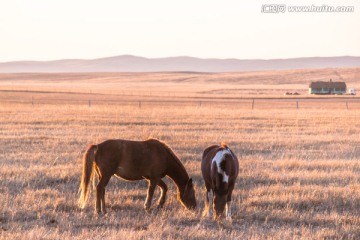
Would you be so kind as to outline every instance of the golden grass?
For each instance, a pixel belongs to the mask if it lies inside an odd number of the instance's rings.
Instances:
[[[40,105],[32,107],[20,104],[1,104],[0,111],[1,205],[0,222],[2,239],[56,239],[60,238],[91,239],[147,238],[160,239],[212,239],[225,238],[229,239],[298,238],[338,238],[355,239],[360,237],[360,175],[359,123],[360,111],[338,110],[335,114],[326,110],[281,110],[250,110],[226,108],[190,107],[171,108],[161,106],[141,109],[127,106],[102,105],[93,107],[68,105]],[[193,214],[185,210],[176,199],[175,187],[171,180],[166,180],[170,188],[165,209],[147,214],[143,209],[147,186],[146,182],[129,183],[115,178],[110,181],[106,192],[108,213],[105,217],[97,217],[93,212],[93,193],[86,208],[82,211],[77,207],[78,189],[82,167],[81,156],[89,143],[97,143],[108,138],[145,139],[150,136],[156,137],[167,142],[178,155],[195,181],[199,210]],[[226,141],[238,156],[240,164],[240,172],[234,196],[233,223],[218,223],[200,217],[204,203],[203,184],[199,167],[202,152],[208,145]]]
[[[274,71],[227,73],[212,73],[178,72],[132,73],[32,73],[0,74],[0,90],[14,90],[50,92],[57,97],[62,97],[65,95],[59,93],[69,93],[65,98],[70,98],[75,93],[81,93],[85,94],[84,99],[88,100],[89,94],[98,99],[104,99],[104,97],[93,95],[98,94],[107,94],[106,99],[140,99],[154,99],[154,97],[185,99],[198,98],[216,98],[277,97],[282,96],[287,92],[297,92],[303,95],[308,95],[308,86],[311,81],[329,81],[330,78],[334,81],[345,81],[348,87],[359,89],[360,68],[340,68],[330,69],[309,69]],[[0,99],[4,97],[7,93],[2,93]],[[30,98],[35,93],[31,93]]]
[[[0,97],[29,99],[33,95],[35,99],[54,97],[52,102],[37,102],[33,107],[30,103],[0,101],[0,239],[313,239],[360,239],[360,139],[360,110],[356,107],[346,110],[341,100],[326,106],[318,105],[297,109],[293,107],[275,107],[272,101],[252,110],[250,100],[245,107],[234,104],[182,104],[144,103],[140,109],[137,104],[121,104],[95,103],[89,108],[87,102],[71,102],[57,101],[53,94],[44,95],[39,92],[6,92]],[[157,188],[153,201],[153,211],[147,214],[143,208],[147,186],[145,181],[132,183],[113,178],[107,187],[106,194],[108,214],[100,218],[94,214],[94,197],[92,192],[86,208],[82,211],[77,205],[83,154],[88,145],[112,138],[143,140],[149,137],[156,137],[168,143],[179,157],[194,180],[199,208],[195,214],[185,210],[177,200],[175,187],[171,180],[165,179],[169,187],[167,201],[163,210],[155,210],[155,204],[160,192]],[[239,157],[240,172],[233,198],[233,223],[219,223],[200,217],[204,204],[204,188],[200,170],[201,152],[209,145],[225,141]],[[12,90],[24,88],[41,89],[40,83],[33,80]],[[61,97],[79,100],[87,99],[82,94],[72,93]],[[68,82],[62,82],[64,89],[69,90],[72,85]],[[109,92],[101,98],[112,98],[114,94]],[[188,88],[189,94],[194,98],[194,88]],[[143,100],[148,98],[141,94],[134,99]],[[97,86],[99,91],[106,91],[93,82],[90,87]],[[46,90],[57,91],[56,84]],[[123,91],[123,88],[114,88],[113,91]],[[214,85],[201,87],[212,89]],[[183,85],[184,95],[187,87]],[[175,98],[167,96],[168,101]]]

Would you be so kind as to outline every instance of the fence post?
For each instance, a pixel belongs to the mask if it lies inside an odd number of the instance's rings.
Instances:
[[[91,106],[91,99],[89,99],[88,103],[89,109]]]
[[[202,101],[199,101],[199,107],[203,106],[202,105]]]
[[[298,105],[298,99],[296,102],[296,108],[298,109],[299,108]]]
[[[254,109],[254,105],[255,101],[253,98],[252,105],[252,111]]]
[[[141,101],[139,101],[139,108],[141,108]]]
[[[348,102],[346,100],[346,107],[348,111]]]
[[[34,106],[34,97],[32,95],[32,106]]]

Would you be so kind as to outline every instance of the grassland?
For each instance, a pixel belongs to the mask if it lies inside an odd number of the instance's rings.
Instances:
[[[216,98],[277,97],[281,96],[286,92],[297,92],[305,96],[308,91],[308,86],[311,81],[345,81],[348,87],[360,89],[360,68],[339,68],[337,69],[311,69],[276,71],[231,73],[166,72],[152,73],[36,73],[0,74],[0,90],[21,90],[27,92],[33,91],[46,93],[49,92],[58,96],[59,93],[65,93],[73,95],[80,93],[87,94],[91,93],[94,95],[98,94],[111,95],[111,99],[123,99],[122,95],[129,99],[137,99],[140,97],[147,99],[152,99],[155,97],[188,99],[195,98]]]
[[[360,121],[360,109],[331,108],[332,104],[325,108],[278,108],[273,105],[266,105],[251,110],[251,105],[239,107],[235,104],[180,104],[176,105],[156,103],[141,105],[99,102],[90,106],[86,103],[65,103],[54,98],[53,102],[32,105],[30,101],[0,101],[0,239],[226,239],[360,239],[360,233]],[[100,217],[93,213],[94,197],[93,192],[86,208],[82,211],[77,207],[78,191],[82,166],[81,158],[88,144],[101,142],[106,139],[115,138],[141,140],[155,137],[167,142],[179,157],[194,180],[199,209],[194,213],[185,210],[176,199],[176,189],[170,179],[165,180],[169,187],[167,202],[164,209],[146,213],[143,209],[147,185],[146,181],[133,183],[113,178],[108,185],[106,194],[108,214]],[[202,152],[208,145],[225,141],[239,157],[240,171],[234,196],[233,223],[224,222],[218,223],[200,216],[204,205],[203,183],[199,169]],[[69,95],[61,95],[62,99],[70,96],[74,100],[88,99],[75,88],[71,94],[71,82],[61,80],[58,87],[33,80],[14,79],[11,87],[12,92],[4,92],[6,99],[29,99],[30,95],[37,99],[45,99],[61,88]],[[98,98],[128,97],[119,93],[127,90],[119,85],[107,91],[93,79],[87,87],[103,92]],[[216,90],[218,86],[208,85],[206,81],[196,90],[189,82],[180,89],[184,96],[187,91],[194,100],[199,89]],[[139,79],[139,90],[131,96],[136,101],[155,97],[146,95]],[[167,80],[166,84],[173,90],[178,85]],[[175,97],[164,94],[163,99],[171,100]],[[7,87],[4,80],[0,88]],[[160,195],[157,188],[155,199]],[[151,84],[147,81],[142,85]],[[221,98],[216,92],[215,97]]]

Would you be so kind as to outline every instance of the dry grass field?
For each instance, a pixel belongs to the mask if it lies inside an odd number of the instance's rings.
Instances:
[[[170,72],[148,73],[67,73],[32,73],[0,74],[0,90],[19,90],[31,93],[33,91],[52,94],[59,98],[63,97],[65,94],[72,95],[82,93],[87,95],[91,93],[95,98],[104,99],[99,96],[93,95],[106,95],[106,99],[116,100],[121,99],[125,96],[127,100],[136,100],[140,97],[143,99],[152,99],[157,97],[187,100],[185,99],[200,98],[208,99],[221,98],[229,99],[236,98],[242,98],[277,97],[282,96],[286,92],[297,92],[303,95],[307,95],[308,90],[308,86],[311,81],[345,81],[349,87],[360,89],[360,68],[339,68],[337,69],[312,69],[256,72],[225,73]],[[2,91],[0,99],[7,97]],[[90,96],[81,96],[86,100]]]
[[[221,88],[220,80],[214,85],[207,81],[177,85],[171,80],[164,80],[164,88],[155,89],[161,82],[154,84],[148,79],[129,82],[121,86],[121,81],[109,80],[111,87],[96,80],[94,75],[86,76],[91,80],[87,84],[85,75],[81,81],[69,80],[69,76],[42,75],[38,76],[2,74],[0,80],[0,138],[0,239],[360,239],[360,105],[353,104],[346,110],[341,97],[323,107],[324,103],[305,108],[282,107],[262,101],[251,110],[251,102],[247,102],[245,107],[238,107],[237,103],[221,104],[221,98],[238,96],[214,91]],[[93,190],[85,210],[78,209],[77,203],[82,165],[82,156],[88,144],[114,138],[143,140],[149,137],[155,137],[167,142],[182,161],[195,182],[198,210],[194,212],[186,211],[176,199],[176,188],[170,179],[164,179],[169,187],[167,201],[163,209],[155,210],[156,199],[161,192],[157,189],[154,198],[152,211],[148,213],[143,210],[147,186],[146,182],[128,182],[112,177],[106,191],[108,213],[104,216],[94,215],[94,199]],[[233,222],[216,222],[200,216],[204,206],[204,188],[200,170],[201,153],[208,145],[225,141],[239,157],[240,171],[233,199]],[[214,98],[220,98],[216,104],[198,104],[199,91],[213,91]],[[292,84],[273,81],[268,87],[260,81],[253,85],[263,86],[265,94],[284,84],[293,90]],[[247,89],[246,85],[225,81],[226,89]],[[157,95],[162,95],[162,102],[145,102],[139,107],[136,101],[155,100]],[[307,85],[304,79],[294,84],[300,87],[305,95]],[[179,96],[195,102],[181,103],[164,101],[178,100]],[[93,101],[90,108],[87,101],[90,88]],[[109,98],[120,101],[116,103],[101,101]],[[356,69],[347,75],[356,76],[360,71]],[[252,93],[248,92],[246,97],[253,97]],[[130,98],[135,103],[125,103]],[[30,103],[33,97],[36,104]]]

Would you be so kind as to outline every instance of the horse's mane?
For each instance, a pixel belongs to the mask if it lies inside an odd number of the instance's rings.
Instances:
[[[225,149],[228,148],[227,144],[223,142],[221,144],[221,148]]]
[[[185,172],[188,177],[189,177],[187,172],[184,166],[181,162],[179,158],[177,157],[173,151],[170,146],[169,146],[164,142],[158,139],[154,138],[149,138],[146,140],[153,140],[159,142],[164,148],[172,157],[180,168]]]

